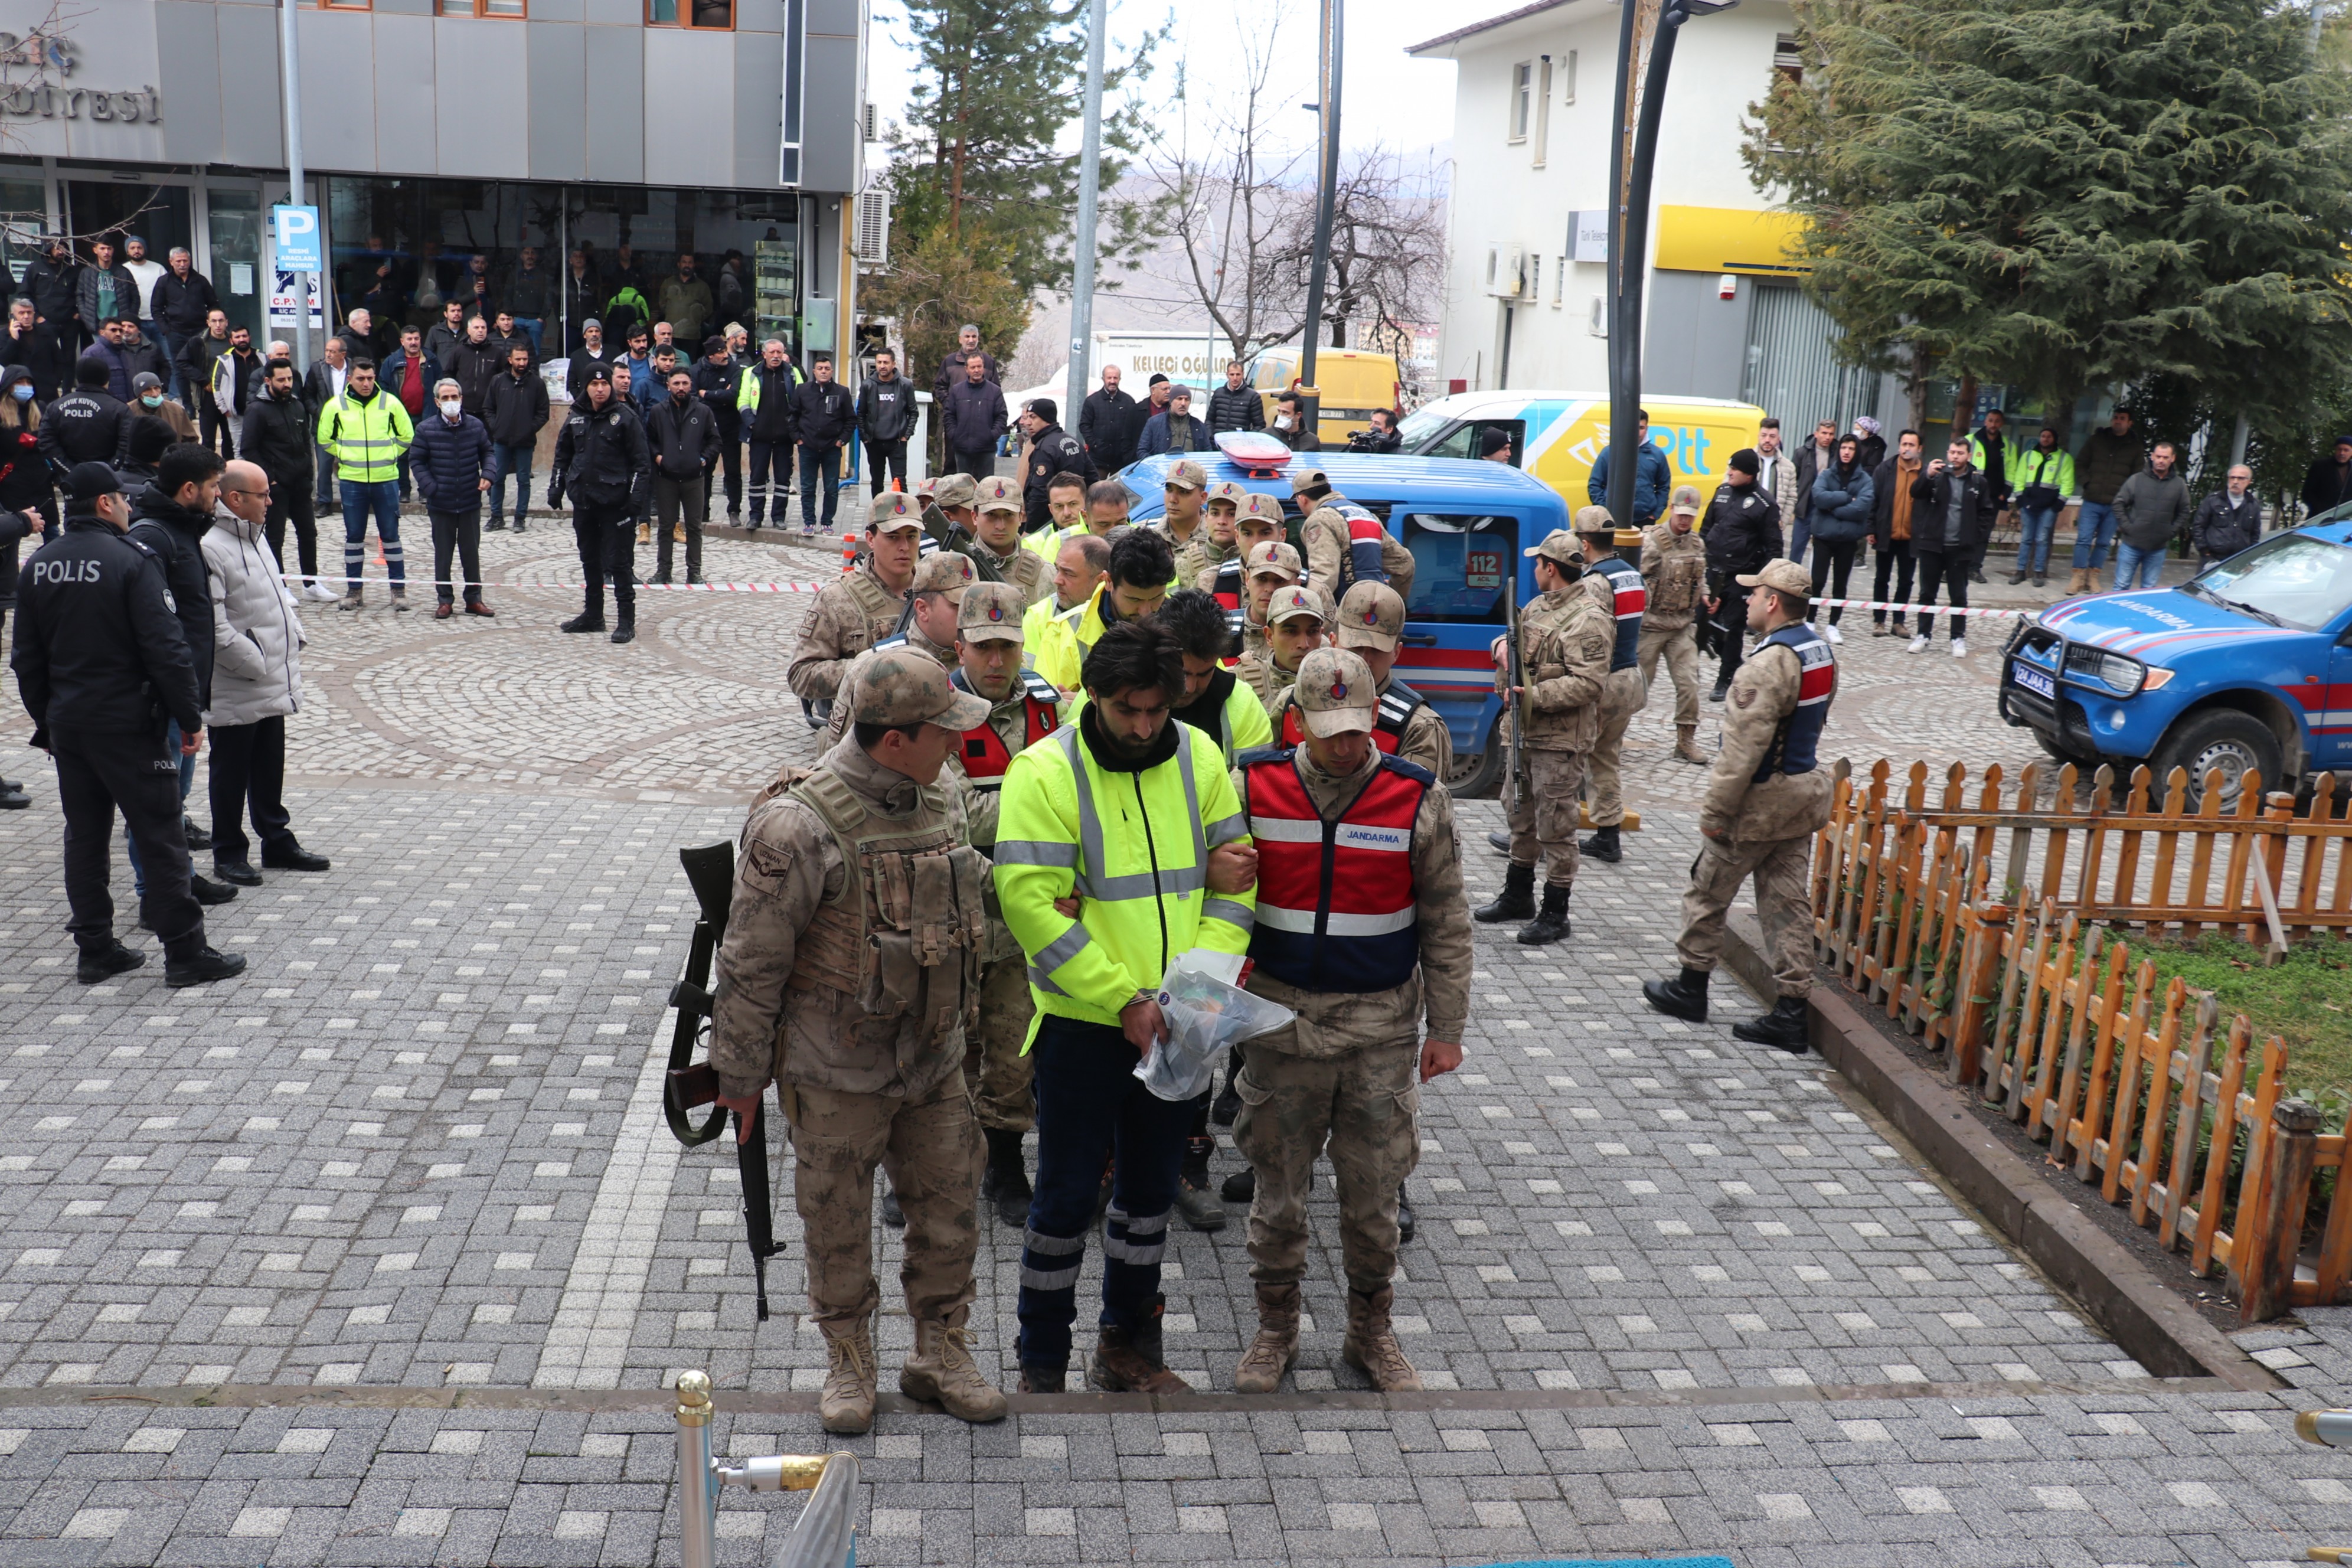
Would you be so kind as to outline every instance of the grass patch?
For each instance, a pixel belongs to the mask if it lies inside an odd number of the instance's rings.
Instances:
[[[2134,944],[2135,956],[2151,957],[2158,973],[2158,995],[2176,974],[2191,989],[2214,993],[2225,1029],[2232,1015],[2243,1013],[2252,1025],[2256,1048],[2274,1035],[2288,1046],[2288,1088],[2339,1104],[2352,1100],[2352,942],[2324,931],[2294,946],[2275,966],[2264,963],[2266,950],[2210,932],[2190,944]]]

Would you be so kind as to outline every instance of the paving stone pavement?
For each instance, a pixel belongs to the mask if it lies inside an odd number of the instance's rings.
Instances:
[[[812,747],[780,678],[804,597],[650,595],[635,646],[555,636],[569,539],[538,529],[489,544],[495,623],[306,607],[309,704],[291,727],[296,826],[334,871],[278,876],[214,914],[214,940],[255,960],[236,984],[172,994],[152,968],[87,990],[72,983],[56,866],[55,785],[37,755],[8,745],[0,768],[32,784],[35,809],[0,816],[0,1083],[15,1121],[0,1158],[0,1562],[31,1563],[614,1563],[676,1561],[673,1427],[656,1390],[690,1365],[717,1379],[727,1452],[829,1447],[808,1409],[824,1355],[797,1312],[801,1282],[782,1152],[773,1319],[754,1321],[730,1158],[673,1144],[656,1114],[664,1007],[694,917],[674,849],[734,833],[749,790]],[[1181,1559],[1427,1563],[1727,1550],[1743,1565],[1881,1563],[1922,1554],[1981,1564],[2284,1562],[2352,1521],[2352,1466],[2289,1436],[2290,1409],[2352,1391],[2352,1329],[2323,1312],[2247,1341],[2294,1386],[2275,1396],[2152,1380],[1977,1224],[1821,1070],[1647,1012],[1636,983],[1667,967],[1699,771],[1664,759],[1671,721],[1654,710],[1637,724],[1629,793],[1649,819],[1621,867],[1586,865],[1571,943],[1537,952],[1482,927],[1469,1061],[1429,1093],[1398,1326],[1433,1391],[1421,1408],[1382,1408],[1336,1360],[1342,1311],[1328,1181],[1311,1208],[1319,1237],[1296,1391],[1254,1406],[1229,1393],[1249,1298],[1241,1228],[1175,1235],[1169,1274],[1171,1360],[1210,1397],[1162,1412],[1076,1400],[983,1429],[899,1409],[854,1443],[871,1480],[862,1552],[876,1563]],[[1919,660],[1857,637],[1832,738],[1862,756],[1901,743],[1939,761],[2019,752],[1990,710],[1986,661]],[[991,1225],[974,1320],[981,1355],[1009,1377],[1015,1238]],[[830,567],[816,552],[726,540],[711,546],[714,579],[791,581]],[[760,1561],[798,1505],[730,1495],[720,1537],[728,1562]],[[1473,889],[1496,882],[1492,802],[1464,805]],[[909,1341],[895,1307],[880,1326],[887,1366]]]

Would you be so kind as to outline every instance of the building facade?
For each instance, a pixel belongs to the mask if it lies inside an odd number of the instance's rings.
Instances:
[[[442,300],[476,293],[543,300],[543,353],[551,359],[578,340],[579,323],[633,286],[655,310],[688,252],[712,300],[706,328],[736,319],[807,356],[850,343],[855,270],[847,251],[865,174],[865,0],[304,0],[296,14],[306,199],[320,207],[329,262],[323,306],[340,322],[362,303],[391,322],[437,321]],[[117,231],[144,238],[153,260],[186,245],[233,319],[262,335],[292,336],[292,279],[277,269],[267,212],[289,196],[278,6],[245,0],[87,0],[52,10],[37,0],[0,0],[0,245],[20,278],[39,232],[70,233],[85,258],[89,240]],[[699,293],[681,286],[669,298],[698,305]]]

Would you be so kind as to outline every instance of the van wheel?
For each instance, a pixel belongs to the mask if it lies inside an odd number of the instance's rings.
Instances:
[[[1509,756],[1502,742],[1500,716],[1490,725],[1483,751],[1474,754],[1455,753],[1446,784],[1454,798],[1487,798],[1496,794]]]
[[[2190,715],[2177,725],[2158,747],[2152,763],[2158,789],[2176,765],[2188,771],[2188,810],[2202,810],[2205,775],[2218,770],[2222,812],[2236,813],[2244,780],[2250,774],[2257,775],[2263,788],[2280,788],[2281,757],[2276,739],[2266,726],[2244,713],[2221,708]]]

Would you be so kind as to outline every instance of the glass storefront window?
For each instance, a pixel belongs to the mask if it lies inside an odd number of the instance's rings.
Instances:
[[[672,321],[678,340],[695,349],[724,324],[740,321],[759,340],[780,337],[795,354],[800,347],[794,323],[799,310],[799,202],[793,194],[569,186],[571,261],[592,280],[579,291],[594,303],[576,310],[570,324],[576,343],[578,320],[592,313],[604,321],[608,343],[620,343],[619,322],[627,318]],[[691,277],[680,275],[679,257],[691,253],[695,264]]]
[[[49,226],[45,176],[38,167],[0,166],[0,259],[4,259],[13,280],[20,284],[25,270],[38,253],[34,242]]]
[[[262,319],[265,296],[259,277],[261,216],[258,189],[211,189],[207,194],[210,236],[211,280],[231,327],[245,326],[257,343],[266,340]]]
[[[732,0],[686,0],[681,16],[681,0],[646,0],[646,22],[656,26],[682,26],[697,28],[730,29],[732,26]]]

